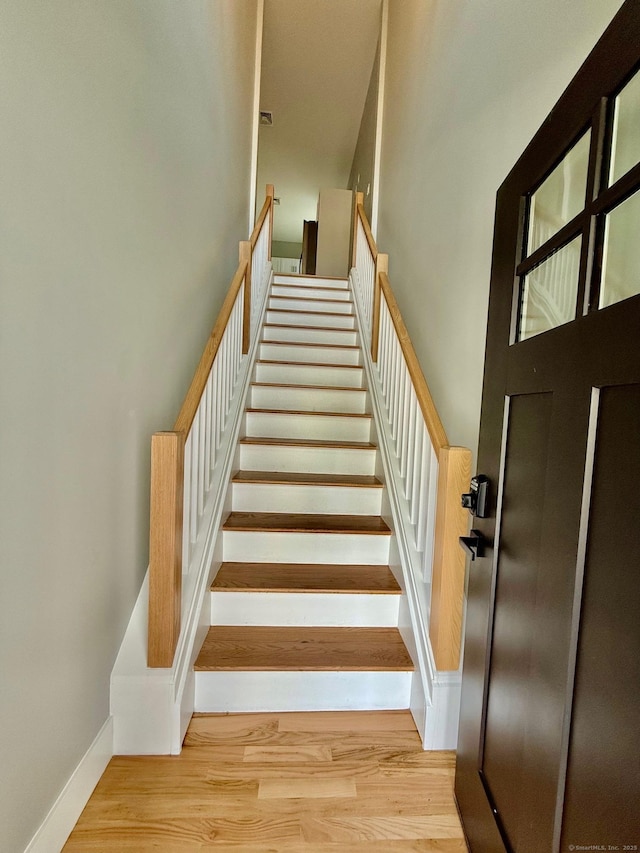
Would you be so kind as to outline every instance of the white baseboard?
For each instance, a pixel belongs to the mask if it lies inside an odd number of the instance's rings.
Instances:
[[[26,848],[25,853],[59,853],[63,847],[113,754],[113,720],[109,717],[69,779],[41,825]]]

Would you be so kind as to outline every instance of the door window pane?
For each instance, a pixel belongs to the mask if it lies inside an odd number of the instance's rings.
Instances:
[[[582,237],[577,237],[538,266],[524,277],[518,341],[524,340],[573,320],[575,316]]]
[[[531,254],[578,214],[584,208],[591,132],[589,129],[580,139],[531,197],[529,212],[529,229],[527,254]]]
[[[640,71],[631,80],[618,96],[615,101],[613,134],[610,173],[610,184],[612,184],[633,167],[640,159]]]
[[[606,219],[605,239],[603,258],[603,270],[600,293],[600,309],[640,293],[640,191],[638,191],[609,214]]]

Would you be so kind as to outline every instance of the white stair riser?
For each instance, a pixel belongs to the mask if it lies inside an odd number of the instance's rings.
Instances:
[[[336,416],[315,414],[291,414],[267,412],[246,412],[246,436],[259,437],[304,438],[343,441],[369,442],[371,433],[371,420],[367,417]]]
[[[388,561],[390,536],[384,535],[302,532],[248,531],[226,530],[223,533],[223,552],[225,561],[236,562],[278,562],[315,564],[336,563],[352,565],[365,564],[386,565]]]
[[[211,592],[211,625],[242,626],[256,625],[263,626],[366,627],[397,627],[400,596],[387,594],[349,594],[270,592],[225,592]]]
[[[348,289],[308,287],[303,287],[288,285],[283,285],[273,284],[271,291],[271,296],[294,298],[338,300],[347,302],[351,302],[351,293]]]
[[[310,312],[296,312],[273,310],[268,309],[265,321],[269,323],[327,328],[355,329],[355,319],[354,315],[331,314],[326,314]]]
[[[279,471],[294,473],[362,474],[367,475],[375,475],[375,448],[368,449],[322,447],[301,447],[282,445],[262,445],[242,444],[240,451],[240,466],[242,470]]]
[[[307,328],[303,326],[293,327],[286,325],[265,326],[263,330],[263,341],[284,341],[310,343],[326,343],[350,346],[357,345],[358,337],[356,330],[321,329]]]
[[[255,371],[255,381],[260,382],[302,385],[311,385],[362,388],[364,376],[363,368],[355,366],[349,367],[335,367],[320,365],[306,365],[257,363]]]
[[[276,273],[272,282],[277,285],[304,286],[319,287],[329,289],[348,290],[348,279],[327,279],[318,277],[298,276],[288,276]]]
[[[374,488],[338,486],[274,484],[234,482],[232,489],[232,510],[242,512],[319,513],[357,515],[379,515],[381,511],[382,488]]]
[[[195,679],[195,711],[203,713],[272,712],[332,710],[387,710],[409,708],[412,674],[408,672],[323,672],[225,671],[219,672],[197,672]]]
[[[302,297],[279,297],[271,295],[269,299],[269,309],[276,310],[289,310],[294,311],[317,312],[346,315],[353,315],[352,303],[344,300],[317,299],[313,300]]]
[[[342,347],[329,347],[289,344],[261,343],[258,357],[262,360],[341,364],[361,365],[361,354],[359,349]]]
[[[367,393],[364,389],[342,390],[315,388],[308,388],[292,386],[288,387],[274,387],[253,385],[250,392],[250,408],[258,408],[294,411],[360,413],[365,413],[368,409]]]

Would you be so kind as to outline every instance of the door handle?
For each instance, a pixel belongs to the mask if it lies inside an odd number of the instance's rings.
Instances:
[[[472,561],[475,561],[476,557],[483,558],[485,553],[485,541],[481,532],[477,530],[473,529],[470,532],[469,536],[465,536],[459,537],[459,544],[467,551],[470,556]]]

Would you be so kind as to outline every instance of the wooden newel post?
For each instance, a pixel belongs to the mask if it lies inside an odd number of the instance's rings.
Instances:
[[[247,261],[247,266],[245,274],[242,336],[242,354],[248,353],[250,344],[251,301],[252,251],[251,240],[239,242],[239,262]]]
[[[268,260],[272,260],[272,241],[273,235],[274,213],[274,204],[275,192],[273,184],[266,184],[266,196],[270,197],[271,201],[269,215],[269,229],[268,252]]]
[[[364,205],[364,194],[361,192],[356,192],[354,200],[353,225],[352,228],[352,243],[351,268],[356,267],[357,253],[357,241],[358,230],[359,210],[358,212],[359,205]]]
[[[461,494],[468,490],[471,472],[471,452],[468,448],[444,446],[440,450],[438,456],[439,465],[437,491],[437,505],[429,632],[437,670],[457,670],[459,665],[461,645],[466,562],[465,553],[459,544],[458,538],[467,534],[470,514],[461,505]]]
[[[152,435],[151,454],[149,592],[148,645],[148,667],[172,667],[180,631],[181,611],[183,498],[184,434],[179,432],[163,432]]]
[[[371,350],[373,362],[377,362],[378,356],[379,335],[380,313],[381,287],[380,277],[382,273],[388,273],[388,254],[378,252],[375,263],[373,304],[372,321],[372,335]]]

